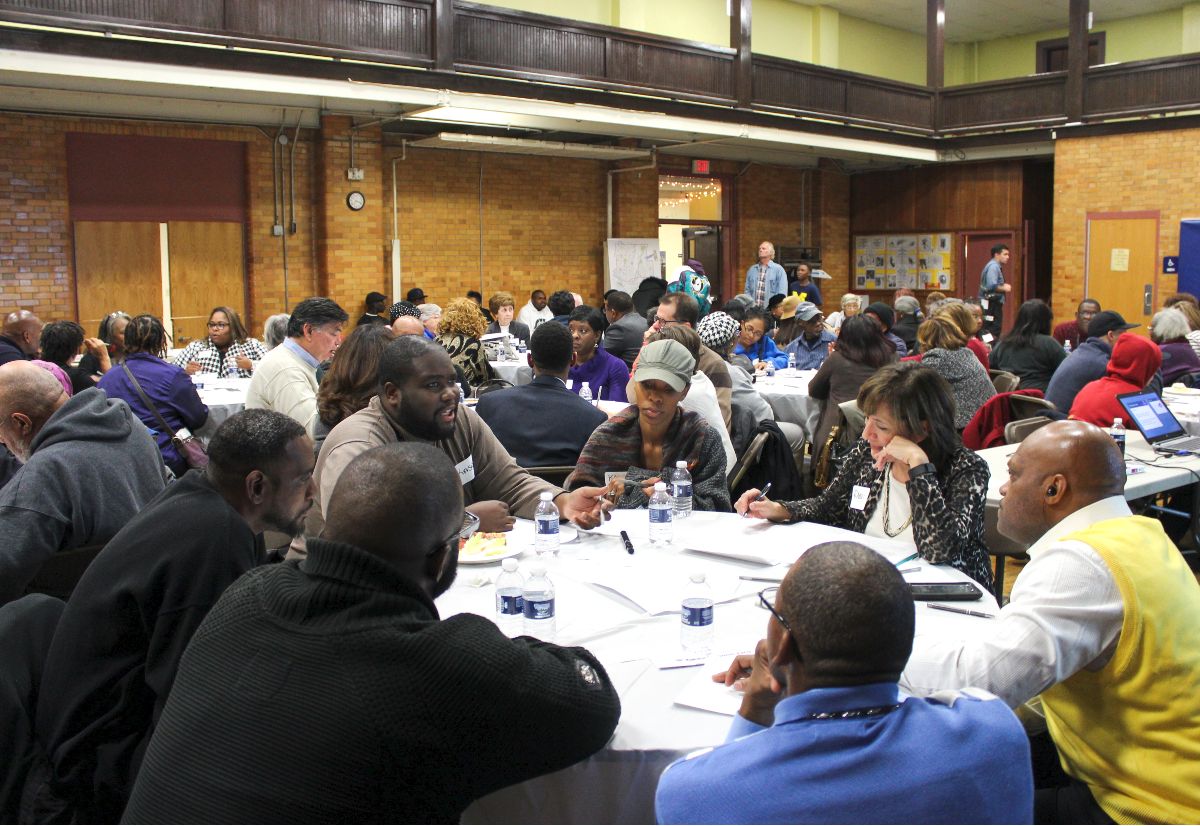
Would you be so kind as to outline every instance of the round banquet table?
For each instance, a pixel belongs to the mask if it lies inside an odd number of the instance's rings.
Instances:
[[[547,563],[557,594],[557,643],[586,646],[600,659],[621,696],[622,714],[614,736],[603,750],[577,765],[499,791],[474,803],[465,813],[463,823],[654,823],[653,799],[659,776],[668,764],[694,750],[722,743],[737,708],[739,696],[707,678],[739,652],[750,652],[765,634],[768,612],[759,606],[756,593],[772,583],[742,580],[740,575],[781,579],[791,561],[813,545],[848,533],[813,524],[775,525],[730,514],[698,513],[676,525],[676,543],[666,551],[648,545],[646,510],[615,511],[614,519],[595,531],[581,532]],[[679,598],[689,573],[704,570],[714,590],[716,637],[708,664],[682,666],[679,642]],[[481,566],[460,564],[456,584],[436,601],[442,617],[469,611],[491,619],[494,611],[494,579],[500,568],[499,560]],[[917,602],[917,634],[961,636],[989,620],[936,611]],[[900,564],[910,582],[958,582],[970,580],[954,569],[914,560]],[[525,576],[534,557],[532,523],[520,519],[509,538]],[[724,714],[676,704],[675,699],[684,691],[721,705]],[[904,547],[854,534],[895,562],[908,555]],[[966,604],[970,609],[994,613],[998,605],[986,591],[980,600]],[[629,555],[615,532],[626,528],[637,553]]]
[[[808,396],[808,383],[817,372],[813,370],[793,370],[785,369],[776,372],[775,376],[769,377],[760,374],[756,378],[754,387],[771,406],[777,420],[790,422],[800,426],[810,441],[813,437],[821,415],[821,402]]]
[[[499,378],[509,382],[515,386],[525,385],[531,382],[533,377],[532,370],[523,357],[515,361],[490,361],[489,363],[495,375]]]
[[[197,431],[197,435],[206,443],[212,436],[219,425],[228,418],[244,409],[250,378],[233,377],[220,379],[214,374],[198,374],[191,376],[200,397],[209,410],[209,417],[203,426]]]

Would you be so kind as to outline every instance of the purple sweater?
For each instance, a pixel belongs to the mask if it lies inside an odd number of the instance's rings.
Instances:
[[[585,363],[570,368],[569,377],[573,383],[573,391],[578,395],[583,381],[588,383],[594,400],[627,402],[626,385],[629,379],[629,369],[623,360],[605,351],[602,346],[598,346],[594,356]]]

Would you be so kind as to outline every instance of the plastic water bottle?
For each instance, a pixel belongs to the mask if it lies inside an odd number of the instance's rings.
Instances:
[[[559,552],[560,540],[559,530],[560,518],[559,511],[553,501],[553,494],[548,491],[540,493],[540,500],[535,513],[535,550],[539,558],[547,554],[555,555]]]
[[[224,364],[225,368],[225,377],[236,377],[239,375],[237,361],[236,357],[231,354],[227,354]]]
[[[649,501],[649,537],[651,544],[657,547],[665,547],[670,545],[673,540],[673,505],[672,498],[667,494],[666,483],[661,481],[654,484],[654,492]]]
[[[461,403],[466,399],[466,394],[462,384],[460,383],[455,383],[458,389],[459,395],[459,402]]]
[[[503,561],[503,570],[496,580],[496,623],[502,632],[511,637],[517,636],[523,633],[524,621],[524,579],[518,570],[518,561],[511,557]]]
[[[776,369],[773,361],[766,361],[765,373],[767,377],[772,377],[776,374]]]
[[[523,629],[525,635],[532,636],[546,642],[554,642],[556,634],[555,590],[553,584],[546,574],[546,567],[542,562],[536,562],[531,569],[531,576],[524,582],[523,597],[523,612],[524,616]]]
[[[1114,418],[1113,424],[1109,430],[1109,434],[1113,438],[1123,458],[1125,456],[1126,438],[1126,429],[1123,424],[1123,419],[1119,417]]]
[[[788,363],[787,365],[789,370],[795,370],[797,362],[796,361],[796,355],[794,351],[788,353]]]
[[[1070,341],[1066,340],[1063,345],[1064,352],[1069,355],[1072,351],[1072,347]]]
[[[592,405],[593,402],[593,396],[588,382],[584,381],[581,386],[579,394],[580,398]]]
[[[693,490],[692,480],[688,471],[686,461],[680,460],[676,462],[676,467],[671,482],[671,494],[673,502],[673,520],[679,520],[686,519],[692,514]]]
[[[703,657],[711,653],[715,630],[714,623],[714,600],[704,572],[698,572],[691,574],[685,589],[681,607],[681,621],[680,638],[681,646],[686,654]]]

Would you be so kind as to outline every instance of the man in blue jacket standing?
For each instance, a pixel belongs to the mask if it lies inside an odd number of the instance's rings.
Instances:
[[[783,267],[774,261],[775,249],[771,241],[762,241],[758,248],[758,262],[750,266],[746,273],[745,292],[753,298],[756,306],[766,308],[770,298],[777,294],[786,295],[788,284],[786,272]]]

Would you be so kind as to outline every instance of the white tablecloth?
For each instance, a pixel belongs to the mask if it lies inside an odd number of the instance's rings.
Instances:
[[[516,361],[489,361],[492,369],[496,376],[518,386],[530,383],[533,377],[532,370],[523,358]]]
[[[803,428],[806,436],[811,442],[821,415],[821,402],[808,396],[808,383],[815,374],[815,370],[802,371],[782,370],[772,377],[760,375],[756,378],[755,387],[759,393],[771,406],[777,420],[791,422]]]
[[[716,660],[725,665],[735,652],[750,652],[765,633],[768,613],[758,605],[756,593],[771,584],[738,580],[739,574],[782,577],[787,566],[735,560],[677,548],[664,552],[651,548],[647,540],[647,511],[620,511],[602,530],[610,533],[623,526],[628,530],[637,553],[630,557],[617,537],[583,532],[578,541],[566,545],[548,567],[557,591],[558,643],[585,645],[601,660],[620,691],[623,716],[607,748],[577,766],[493,793],[467,809],[463,823],[654,823],[653,797],[660,772],[671,762],[695,749],[721,743],[733,717],[673,704],[681,689],[712,669],[705,666],[662,670],[657,666],[679,655],[679,595],[690,572],[705,570],[718,600],[727,595],[734,600],[716,605]],[[810,525],[772,526],[732,514],[696,513],[677,529],[678,545],[719,545],[790,561],[831,530]],[[493,617],[494,579],[501,566],[494,563],[484,566],[460,566],[456,585],[437,601],[442,617],[467,612]],[[957,635],[985,620],[930,610],[918,603],[917,633]],[[920,570],[905,576],[913,581],[959,582],[967,578],[955,570],[914,561],[901,566]],[[512,540],[524,547],[522,570],[527,576],[533,532],[528,523],[520,522]],[[603,577],[650,606],[649,614],[628,599],[588,581]],[[989,593],[969,606],[992,613],[997,606]],[[729,695],[729,711],[736,711],[737,696]]]
[[[215,374],[193,374],[192,379],[202,400],[209,409],[209,417],[204,426],[196,433],[205,441],[209,440],[219,425],[231,416],[244,409],[250,378],[230,378],[218,379]]]

